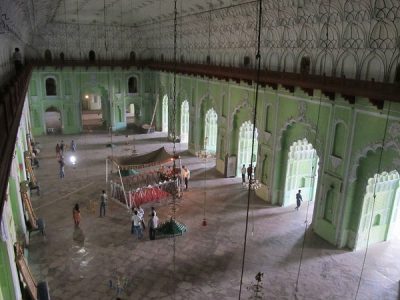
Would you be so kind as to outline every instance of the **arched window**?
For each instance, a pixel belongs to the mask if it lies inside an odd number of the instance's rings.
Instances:
[[[375,215],[374,219],[373,226],[379,226],[380,224],[381,215],[380,214],[376,214],[378,215]]]
[[[133,50],[132,52],[131,50],[130,55],[129,57],[131,62],[135,62],[136,60],[136,54]]]
[[[211,109],[207,111],[205,118],[205,130],[204,141],[205,149],[210,152],[215,153],[216,153],[217,139],[218,124],[217,122],[218,118],[217,114],[213,108],[211,108]]]
[[[160,58],[161,62],[164,62],[164,54],[161,54]]]
[[[63,52],[61,52],[60,55],[60,60],[63,61],[65,60],[65,56]]]
[[[46,61],[51,61],[52,59],[52,55],[50,50],[48,48],[46,51],[45,49],[45,52],[44,56]]]
[[[309,74],[310,72],[310,57],[306,56],[304,57],[302,57],[300,65],[300,73],[303,74]]]
[[[133,94],[137,93],[137,78],[133,76],[131,76],[130,78],[129,76],[128,83],[128,93]]]
[[[89,53],[89,61],[91,61],[92,62],[96,60],[96,59],[95,55],[96,57],[95,52],[94,50],[90,50]]]
[[[245,67],[250,65],[250,57],[248,56],[244,56],[244,58],[243,63]]]
[[[56,86],[56,82],[54,78],[47,78],[45,82],[46,94],[46,96],[56,96],[57,94]]]

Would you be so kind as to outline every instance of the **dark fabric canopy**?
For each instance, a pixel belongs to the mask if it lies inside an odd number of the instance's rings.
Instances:
[[[156,150],[142,155],[136,156],[128,156],[112,157],[110,158],[113,162],[119,166],[121,170],[139,169],[162,164],[170,161],[173,159],[173,155],[169,154],[164,147],[162,147]]]

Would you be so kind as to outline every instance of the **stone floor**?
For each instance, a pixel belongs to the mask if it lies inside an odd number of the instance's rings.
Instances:
[[[177,145],[177,151],[182,152],[183,163],[189,166],[192,177],[189,190],[178,205],[177,219],[187,225],[189,231],[180,237],[149,241],[147,232],[144,240],[137,241],[130,233],[130,216],[124,207],[110,200],[106,218],[99,218],[97,205],[94,213],[88,208],[89,199],[98,200],[101,192],[105,187],[105,156],[113,154],[126,155],[132,152],[132,136],[113,136],[114,150],[104,146],[111,141],[109,135],[96,133],[76,136],[49,136],[36,139],[41,143],[40,168],[36,170],[43,194],[31,197],[38,216],[45,219],[47,235],[45,239],[36,233],[32,234],[29,250],[29,264],[36,279],[49,281],[52,300],[65,299],[116,299],[117,291],[109,287],[109,280],[117,278],[126,279],[126,287],[120,294],[121,299],[238,299],[241,273],[246,220],[247,190],[240,184],[240,179],[224,178],[216,172],[213,161],[203,161],[186,153],[184,145]],[[336,249],[309,230],[307,232],[297,291],[295,289],[305,229],[307,203],[303,204],[299,212],[290,207],[271,207],[259,199],[251,198],[248,223],[248,230],[241,299],[252,299],[251,287],[257,272],[263,272],[263,299],[354,299],[359,279],[365,251],[352,252],[345,249]],[[398,299],[400,271],[400,240],[371,245],[366,260],[362,281],[357,299]],[[77,166],[67,165],[65,179],[58,179],[58,164],[55,157],[55,144],[63,139],[68,144],[73,138],[77,143]],[[164,145],[171,151],[172,146],[161,133],[135,136],[135,147],[138,153],[144,153]],[[73,226],[72,209],[75,203],[80,203],[82,218],[80,229]],[[167,219],[170,211],[166,202],[155,203],[160,219]],[[311,220],[312,206],[311,202],[307,220]],[[204,211],[208,226],[202,226]],[[67,162],[71,153],[66,152]],[[149,207],[145,207],[148,216]]]

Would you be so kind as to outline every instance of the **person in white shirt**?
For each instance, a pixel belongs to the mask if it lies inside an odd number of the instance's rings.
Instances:
[[[243,166],[241,170],[242,179],[242,183],[245,183],[245,179],[247,170],[245,164],[243,164]]]
[[[143,235],[141,227],[141,220],[138,215],[138,211],[136,210],[135,209],[131,219],[132,221],[131,234],[132,234],[136,233],[137,237],[137,239],[142,239]]]
[[[183,167],[183,176],[185,184],[186,191],[188,188],[188,184],[190,177],[190,172],[188,168],[184,166]]]
[[[151,215],[151,219],[150,217],[148,225],[149,227],[149,234],[150,240],[155,240],[156,232],[156,230],[158,226],[159,219],[153,212]]]
[[[146,228],[144,220],[144,215],[145,213],[142,207],[139,205],[138,209],[137,207],[138,217],[139,217],[141,221],[141,225],[143,226],[143,230],[147,229]]]

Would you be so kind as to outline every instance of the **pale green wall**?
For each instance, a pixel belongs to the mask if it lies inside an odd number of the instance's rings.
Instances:
[[[258,131],[258,162],[256,178],[262,182],[262,186],[257,192],[258,196],[273,204],[281,205],[285,182],[287,159],[289,148],[295,141],[306,138],[316,150],[319,158],[319,172],[312,226],[315,232],[328,241],[340,247],[347,246],[353,247],[357,233],[366,181],[376,168],[376,163],[367,163],[369,169],[363,166],[361,159],[371,144],[381,143],[387,112],[387,102],[383,110],[379,110],[366,99],[356,97],[356,104],[352,105],[340,95],[336,95],[333,102],[316,89],[311,96],[297,87],[292,92],[281,86],[275,90],[268,86],[260,88],[256,127]],[[159,99],[155,121],[156,129],[161,131],[161,105],[164,94],[169,96],[169,132],[173,131],[173,74],[143,70],[97,69],[70,69],[56,70],[48,68],[34,72],[30,90],[31,113],[33,130],[37,134],[44,134],[44,127],[41,118],[46,107],[53,105],[61,108],[64,116],[67,108],[71,110],[76,124],[80,124],[80,110],[79,95],[93,91],[101,91],[105,103],[109,92],[113,101],[108,121],[116,129],[125,128],[125,109],[133,102],[142,123],[149,123],[153,112],[156,99]],[[214,108],[218,115],[217,170],[223,173],[225,156],[237,155],[238,147],[238,132],[242,123],[253,119],[253,110],[255,98],[255,87],[246,83],[210,80],[199,77],[176,75],[176,116],[175,120],[176,136],[180,134],[180,113],[182,101],[188,100],[190,112],[189,149],[193,154],[203,148],[205,115],[210,108]],[[49,75],[54,76],[60,80],[60,96],[53,99],[44,96],[43,86],[44,78]],[[386,152],[382,171],[392,171],[384,168],[394,168],[393,161],[399,156],[398,149]],[[137,75],[139,91],[138,95],[127,95],[127,80],[130,75]],[[400,104],[391,104],[391,124],[400,122]],[[80,125],[64,126],[64,133],[80,133]],[[63,85],[67,78],[71,83],[71,95],[65,95]],[[118,106],[124,108],[122,120],[119,119]],[[392,137],[392,144],[400,145],[399,137]],[[35,121],[35,115],[40,117]]]

